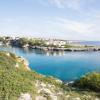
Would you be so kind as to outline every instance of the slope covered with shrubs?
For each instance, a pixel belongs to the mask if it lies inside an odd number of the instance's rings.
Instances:
[[[100,74],[97,73],[89,74],[83,77],[79,80],[75,81],[74,86],[74,87],[62,83],[62,81],[55,79],[51,77],[47,77],[39,74],[33,71],[29,70],[27,65],[25,64],[25,60],[22,58],[18,57],[15,55],[11,53],[5,52],[0,52],[0,100],[96,100],[98,97],[99,99],[99,93],[88,91],[84,90],[84,91],[76,88],[76,87],[80,88],[84,88],[93,90],[100,91]],[[30,98],[27,99],[27,96],[31,98],[29,99]]]
[[[36,80],[40,80],[44,82],[48,82],[52,84],[60,86],[59,85],[54,79],[44,77],[40,75],[35,72],[27,70],[25,64],[24,65],[22,60],[19,59],[22,59],[18,57],[13,54],[5,52],[0,52],[0,100],[12,100],[16,99],[15,100],[19,97],[21,93],[27,93],[27,92],[33,95],[35,94],[35,86],[34,84]],[[16,69],[16,65],[17,63],[17,67]]]

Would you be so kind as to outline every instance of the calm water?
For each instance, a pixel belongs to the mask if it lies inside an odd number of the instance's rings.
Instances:
[[[95,71],[100,71],[100,52],[45,52],[37,50],[33,50],[23,49],[11,47],[6,47],[0,46],[0,50],[3,51],[1,50],[5,51],[9,51],[17,54],[17,55],[25,57],[29,62],[29,65],[31,69],[36,71],[44,75],[50,75],[61,79],[62,80],[66,81],[70,81],[74,80],[78,78],[84,74],[88,72]]]
[[[81,41],[83,42],[79,42],[79,44],[91,46],[100,46],[100,41]]]

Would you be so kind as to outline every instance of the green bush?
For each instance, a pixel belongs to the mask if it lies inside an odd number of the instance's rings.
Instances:
[[[28,39],[26,38],[20,38],[18,41],[19,46],[21,46],[21,47],[27,44],[28,44]]]
[[[17,60],[18,59],[15,55],[10,53],[9,57],[6,52],[0,52],[0,100],[17,100],[17,99],[21,93],[27,92],[32,93],[34,93],[34,89],[33,86],[34,88],[33,80],[30,80],[30,79],[26,77],[27,72],[28,73],[27,71],[15,68],[16,63],[18,63]],[[21,63],[18,64],[21,65]],[[24,67],[24,65],[21,66]]]
[[[45,46],[45,42],[42,40],[34,39],[30,39],[28,42],[30,46]]]
[[[96,72],[92,72],[92,73],[87,74],[79,79],[80,80],[76,80],[74,83],[74,86],[76,86],[83,89],[87,89],[95,91],[100,91],[100,73]]]

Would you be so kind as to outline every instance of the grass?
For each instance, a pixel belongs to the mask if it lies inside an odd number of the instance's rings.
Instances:
[[[67,44],[63,47],[68,48],[91,48],[95,46],[80,46],[76,45],[72,44],[74,45]]]
[[[59,91],[60,89],[64,91],[65,92],[64,96],[70,95],[70,96],[69,100],[73,100],[71,99],[77,97],[81,98],[81,100],[92,100],[88,98],[89,94],[93,99],[100,96],[100,94],[95,92],[84,90],[79,89],[75,87],[69,86],[64,85],[66,84],[61,84],[54,79],[55,78],[50,77],[46,77],[39,74],[34,71],[29,71],[25,69],[25,64],[22,63],[24,62],[19,61],[19,58],[15,55],[11,53],[9,54],[6,52],[0,52],[0,100],[18,100],[18,96],[19,97],[21,93],[27,93],[28,91],[29,95],[30,93],[33,99],[37,94],[36,92],[37,88],[35,86],[37,80],[46,84],[50,84],[55,86],[55,90]],[[15,68],[16,63],[20,66],[17,68]],[[61,98],[65,98],[63,97],[61,96]],[[99,83],[98,84],[99,86]]]
[[[35,89],[36,91],[34,84],[36,80],[40,80],[41,81],[46,82],[59,86],[59,85],[54,79],[47,77],[47,78],[40,75],[33,71],[29,71],[25,70],[25,64],[24,66],[22,62],[18,62],[18,58],[13,54],[9,54],[11,55],[9,57],[6,52],[0,52],[0,100],[12,100],[16,99],[15,100],[19,97],[21,93],[27,93],[27,92],[33,95],[35,95]],[[15,68],[16,63],[18,63],[20,67],[19,68]]]

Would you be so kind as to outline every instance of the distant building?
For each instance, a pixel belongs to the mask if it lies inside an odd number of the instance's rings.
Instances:
[[[52,40],[48,40],[44,41],[46,42],[46,45],[52,45],[59,46],[59,47],[67,44],[67,41],[60,40],[56,40],[50,39]]]

